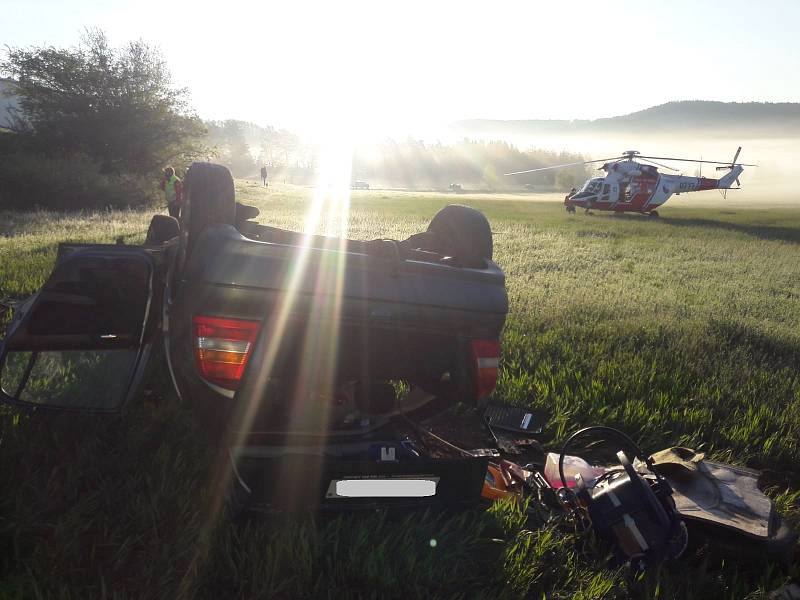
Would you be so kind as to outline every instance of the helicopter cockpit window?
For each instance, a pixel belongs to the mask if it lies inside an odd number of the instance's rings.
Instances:
[[[602,187],[602,177],[597,179],[592,179],[586,182],[583,188],[582,187],[581,193],[590,194],[595,194],[599,193]]]

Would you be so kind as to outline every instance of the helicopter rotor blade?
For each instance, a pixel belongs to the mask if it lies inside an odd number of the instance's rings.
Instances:
[[[645,162],[647,162],[658,166],[672,171],[678,171],[680,170],[657,162],[652,160],[642,159]],[[637,157],[635,158],[639,158],[641,157]]]
[[[527,170],[509,173],[505,173],[504,176],[507,176],[521,174],[536,172],[554,169],[569,167],[570,166],[583,165],[595,163],[606,162],[625,157],[614,157],[612,158],[607,158],[588,161],[583,161],[551,166]]]
[[[636,159],[641,159],[645,158],[650,159],[667,160],[684,162],[701,163],[706,163],[724,165],[731,166],[731,161],[715,161],[690,159],[686,159],[671,157],[643,156],[637,156]],[[759,165],[752,164],[748,164],[740,163],[740,166],[747,166],[756,167]]]

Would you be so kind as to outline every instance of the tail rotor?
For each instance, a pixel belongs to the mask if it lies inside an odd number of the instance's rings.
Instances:
[[[730,164],[731,165],[720,166],[716,167],[716,171],[725,170],[732,171],[736,166],[736,162],[741,151],[743,147],[739,146]],[[742,187],[737,174],[737,176],[735,179],[737,186]],[[723,198],[726,199],[727,189],[731,189],[726,187],[723,191]]]

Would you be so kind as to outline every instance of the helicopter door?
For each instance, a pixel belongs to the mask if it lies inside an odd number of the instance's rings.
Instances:
[[[600,199],[600,202],[606,203],[610,202],[610,190],[611,186],[608,184],[604,184],[602,188],[602,195]]]

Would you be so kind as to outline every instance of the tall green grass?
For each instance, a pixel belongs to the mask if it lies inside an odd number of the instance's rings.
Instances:
[[[502,502],[486,512],[280,516],[234,523],[209,515],[213,455],[195,436],[186,407],[178,405],[162,372],[156,375],[149,394],[122,416],[111,418],[21,416],[6,408],[0,419],[0,597],[126,598],[153,597],[315,597],[756,598],[800,572],[796,561],[788,570],[738,562],[714,563],[701,550],[638,577],[611,565],[604,550],[588,538],[528,523],[518,506]],[[486,211],[495,232],[496,259],[506,270],[511,309],[503,340],[503,359],[496,399],[551,412],[542,441],[555,445],[578,426],[601,423],[622,428],[650,451],[679,443],[701,449],[712,457],[772,471],[772,496],[789,519],[800,521],[800,328],[800,208],[665,208],[659,221],[636,216],[566,215],[557,203],[520,202],[459,195],[455,199]],[[149,219],[147,212],[0,214],[0,293],[18,298],[35,290],[49,273],[58,240],[141,242]],[[352,238],[403,237],[424,228],[435,211],[455,197],[373,191],[353,194],[349,228]],[[303,226],[311,191],[237,182],[239,199],[260,206],[262,222],[297,229]],[[318,230],[336,229],[326,213]]]

